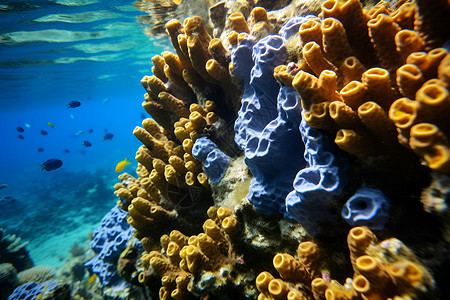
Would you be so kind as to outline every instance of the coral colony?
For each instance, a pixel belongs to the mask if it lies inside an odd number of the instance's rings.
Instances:
[[[137,178],[123,172],[114,188],[121,213],[112,211],[105,218],[91,245],[98,255],[87,264],[91,273],[97,273],[106,289],[115,279],[110,257],[118,257],[127,240],[139,239],[143,248],[127,272],[128,284],[152,297],[163,299],[335,299],[431,299],[450,293],[445,281],[450,238],[449,211],[447,207],[450,170],[450,56],[444,46],[450,38],[449,6],[447,1],[384,1],[363,8],[359,0],[299,1],[236,1],[218,2],[211,7],[209,17],[189,16],[184,21],[170,20],[164,25],[174,49],[152,57],[151,74],[140,80],[146,92],[142,106],[149,116],[132,132],[143,145],[137,150]],[[133,228],[134,234],[117,221],[121,214]]]

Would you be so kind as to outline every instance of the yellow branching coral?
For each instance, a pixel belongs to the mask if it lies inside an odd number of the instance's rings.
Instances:
[[[300,297],[306,297],[305,294],[296,287],[297,284],[302,284],[309,287],[314,278],[319,277],[319,256],[318,246],[312,242],[302,242],[298,247],[298,260],[286,253],[279,253],[274,256],[273,261],[273,265],[283,280],[274,278],[269,272],[264,271],[259,274],[256,279],[256,284],[257,288],[261,293],[259,298],[263,297],[277,299],[285,299],[289,293],[293,299],[304,299]]]
[[[259,299],[278,299],[277,295],[282,294],[285,300],[288,293],[295,297],[304,296],[309,299],[305,294],[305,289],[318,300],[329,299],[392,299],[399,296],[412,298],[425,295],[432,297],[434,292],[431,276],[422,266],[417,263],[416,259],[406,246],[396,239],[390,239],[377,244],[375,235],[365,227],[357,227],[350,230],[348,237],[348,245],[350,249],[350,256],[354,271],[354,278],[347,278],[345,285],[326,277],[319,277],[319,258],[316,244],[312,242],[303,242],[299,245],[298,260],[287,254],[277,254],[273,259],[274,266],[283,279],[276,279],[273,275],[266,271],[261,272],[256,279],[256,285],[260,293]],[[300,266],[314,272],[312,276],[303,277],[297,273]],[[298,291],[299,284],[303,284],[303,289]]]
[[[406,152],[397,143],[410,147],[410,130],[415,125],[425,122],[434,124],[446,135],[450,134],[450,125],[447,120],[449,109],[448,74],[450,59],[447,50],[440,48],[425,48],[426,43],[414,23],[420,15],[413,3],[402,3],[400,7],[394,8],[381,2],[369,11],[363,10],[359,1],[351,0],[346,1],[331,0],[322,2],[320,19],[312,18],[301,25],[299,29],[303,59],[311,70],[307,71],[301,68],[294,78],[283,65],[275,68],[274,76],[284,84],[293,86],[300,96],[305,119],[311,127],[326,130],[336,135],[335,142],[342,149],[358,156],[370,155],[375,156],[386,151],[386,145],[398,155]],[[428,167],[447,172],[443,162],[446,158],[448,151],[447,145],[443,143],[430,148],[427,154],[420,154]],[[418,7],[429,7],[421,2]]]
[[[177,230],[173,230],[169,235],[163,235],[161,239],[162,253],[154,251],[144,254],[141,260],[146,268],[151,267],[157,275],[162,278],[162,287],[160,291],[174,295],[187,292],[187,286],[191,292],[198,290],[194,285],[202,283],[196,282],[203,276],[213,276],[217,277],[217,284],[224,284],[231,279],[229,272],[220,272],[221,269],[231,270],[236,260],[232,245],[228,234],[232,229],[237,227],[237,221],[232,211],[226,208],[210,208],[207,213],[214,219],[209,219],[204,222],[203,227],[204,233],[188,237]],[[145,284],[145,275],[149,270],[145,269],[139,276]],[[225,228],[221,223],[225,222]],[[169,280],[173,284],[168,284]]]

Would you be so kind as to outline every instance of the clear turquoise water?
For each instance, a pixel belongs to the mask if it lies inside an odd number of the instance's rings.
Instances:
[[[141,107],[144,91],[139,80],[150,73],[150,57],[170,47],[167,39],[149,38],[143,33],[143,29],[136,21],[136,17],[144,13],[133,8],[133,1],[58,0],[42,1],[1,1],[0,14],[0,183],[9,185],[0,191],[0,225],[10,233],[16,233],[31,241],[32,256],[48,260],[48,251],[54,251],[61,256],[73,242],[71,232],[77,231],[84,238],[86,233],[94,228],[100,219],[115,203],[112,186],[116,182],[115,165],[126,157],[135,163],[124,170],[132,173],[136,163],[134,159],[135,153],[140,144],[132,134],[134,127],[140,124],[145,112]],[[50,158],[57,158],[63,160],[63,166],[55,171],[41,171],[40,164]],[[65,235],[64,244],[54,240],[48,248],[43,248],[43,242]],[[82,102],[79,108],[69,109],[65,106],[74,99]],[[101,141],[106,131],[114,134],[112,141]],[[92,147],[86,148],[82,143],[86,140],[92,143]],[[26,131],[20,133],[15,130],[18,125]],[[41,135],[40,130],[48,131],[48,135]],[[51,128],[47,122],[54,124],[57,128]],[[19,139],[17,134],[22,134],[24,139]],[[45,149],[39,153],[38,148]]]

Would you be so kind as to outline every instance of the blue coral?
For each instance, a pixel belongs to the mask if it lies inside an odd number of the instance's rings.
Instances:
[[[64,282],[61,281],[46,281],[39,284],[34,282],[28,283],[21,285],[15,289],[11,295],[6,300],[34,300],[37,296],[44,297],[50,294]],[[70,299],[70,290],[67,288],[65,297],[62,297],[64,295],[59,295],[63,298],[59,299]]]
[[[317,129],[311,128],[303,118],[300,125],[300,129],[305,147],[304,157],[309,166],[299,171],[296,176],[293,184],[294,189],[286,198],[286,208],[290,216],[302,224],[314,233],[318,231],[315,225],[317,221],[333,218],[334,213],[329,206],[329,202],[333,199],[342,194],[343,188],[347,182],[345,160],[336,156],[337,149],[323,132]]]
[[[241,66],[232,70],[234,74],[244,79],[244,94],[242,100],[242,105],[235,123],[235,141],[240,148],[245,151],[245,161],[254,177],[247,197],[257,210],[265,214],[281,214],[286,215],[285,198],[292,188],[292,182],[298,170],[303,168],[306,164],[301,155],[304,149],[298,127],[301,119],[301,108],[298,95],[292,87],[280,86],[273,76],[273,71],[275,67],[285,62],[287,58],[287,52],[284,44],[289,35],[295,32],[294,28],[299,27],[301,22],[305,22],[308,18],[296,18],[294,22],[290,22],[286,28],[282,30],[283,36],[277,35],[270,35],[260,40],[253,46],[252,61],[248,61],[250,47],[254,42],[253,37],[249,36],[239,42],[232,52],[232,61],[234,66]],[[242,60],[239,54],[246,54]]]
[[[204,163],[204,169],[205,173],[209,178],[211,183],[217,183],[221,180],[224,175],[227,168],[230,162],[230,158],[218,149],[213,149],[208,155]]]
[[[117,272],[116,263],[121,253],[126,247],[127,243],[133,234],[134,230],[128,223],[126,219],[127,213],[121,210],[119,207],[115,206],[111,211],[104,216],[99,227],[94,232],[93,239],[90,244],[90,248],[97,254],[95,257],[85,264],[85,266],[91,274],[97,274],[103,285],[111,287],[121,285],[123,285],[123,281]]]
[[[246,157],[245,161],[255,178],[252,180],[248,197],[249,201],[254,205],[256,209],[265,214],[281,214],[285,215],[285,197],[292,188],[292,182],[297,171],[305,166],[305,162],[300,154],[303,152],[303,145],[301,142],[301,136],[297,126],[300,121],[300,106],[297,94],[292,88],[283,86],[280,90],[278,98],[278,117],[269,123],[262,131],[259,136],[254,136],[249,139],[246,150]]]
[[[355,193],[345,204],[342,210],[342,216],[351,226],[366,226],[373,230],[382,230],[389,219],[390,201],[387,197],[381,190],[365,187],[360,187]]]
[[[197,159],[201,161],[205,161],[207,156],[212,150],[217,149],[217,145],[208,138],[206,137],[201,137],[196,140],[192,149],[192,155]]]
[[[203,168],[211,183],[218,183],[223,177],[228,166],[230,162],[230,158],[220,150],[217,147],[217,145],[206,137],[200,137],[195,141],[192,151],[192,155],[197,159],[205,163],[204,164]]]

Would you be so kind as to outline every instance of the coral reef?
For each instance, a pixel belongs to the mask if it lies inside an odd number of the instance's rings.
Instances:
[[[312,242],[303,242],[298,245],[297,259],[286,253],[278,253],[273,259],[273,265],[282,279],[276,279],[267,270],[259,274],[256,280],[256,285],[261,294],[258,299],[395,299],[395,297],[414,299],[431,299],[435,298],[434,289],[434,283],[431,276],[425,268],[417,262],[417,258],[402,242],[394,238],[388,239],[378,243],[374,234],[366,227],[356,227],[351,229],[348,235],[348,243],[354,274],[352,278],[347,278],[345,284],[341,285],[338,281],[329,278],[330,274],[321,277],[320,255],[318,246]]]
[[[67,300],[71,299],[70,289],[69,284],[65,283],[61,281],[46,281],[40,284],[34,283],[28,283],[20,286],[15,289],[11,295],[7,299],[9,300],[30,299],[63,300]]]
[[[245,205],[235,212],[226,207],[210,207],[207,212],[209,217],[203,224],[203,232],[192,236],[187,236],[177,230],[171,231],[169,235],[161,235],[161,250],[148,252],[142,255],[141,260],[144,267],[139,275],[139,281],[149,289],[153,288],[157,277],[161,279],[162,286],[158,292],[161,299],[189,297],[193,295],[200,297],[207,295],[218,297],[229,297],[243,295],[249,297],[256,296],[256,290],[254,286],[247,284],[254,281],[257,273],[275,251],[282,248],[286,249],[293,248],[293,240],[302,240],[303,235],[299,233],[297,239],[294,236],[296,225],[284,220],[275,221],[272,217],[272,222],[262,219],[256,213],[250,205]],[[269,232],[263,236],[261,234],[267,226],[286,232],[273,235]],[[260,260],[261,266],[253,264]]]
[[[3,228],[0,228],[0,263],[8,263],[12,264],[17,271],[21,271],[33,267],[34,264],[32,260],[26,247],[29,242],[22,242],[21,238],[16,236],[15,234],[7,234]]]
[[[100,226],[94,232],[93,239],[90,244],[90,248],[97,254],[95,257],[85,264],[85,266],[91,274],[97,274],[101,281],[102,285],[112,287],[119,289],[127,285],[125,281],[122,280],[116,269],[116,264],[121,252],[125,249],[128,241],[132,236],[133,232],[133,228],[126,222],[126,213],[121,210],[116,206],[107,214],[103,218]]]
[[[221,290],[227,285],[236,285],[235,279],[230,273],[237,260],[229,236],[236,229],[237,223],[236,217],[232,215],[230,209],[222,208],[216,209],[212,207],[208,210],[208,214],[212,219],[206,220],[203,224],[204,233],[187,237],[179,231],[175,230],[168,235],[162,235],[161,240],[162,250],[165,254],[155,251],[143,255],[142,260],[145,268],[151,267],[154,273],[162,278],[162,286],[159,293],[161,298],[165,299],[169,297],[179,298],[189,292],[195,295],[200,295],[205,289],[214,294]],[[151,273],[147,268],[139,276],[139,281],[144,283],[150,280]]]
[[[8,263],[3,263],[1,264],[0,265],[0,299],[6,299],[13,291],[16,287],[20,285],[20,281],[17,277],[17,273],[15,269],[12,264]]]
[[[55,280],[56,278],[56,270],[54,267],[48,266],[38,265],[40,266],[35,266],[26,270],[21,271],[17,275],[20,281],[20,282],[25,283],[34,282],[39,284],[44,282],[46,281]]]
[[[208,17],[203,13],[193,16],[188,10],[183,23],[175,19],[166,22],[165,28],[174,49],[152,57],[152,74],[140,80],[146,92],[142,106],[151,115],[133,133],[143,144],[136,153],[137,178],[124,172],[115,186],[118,205],[135,231],[134,236],[142,243],[143,251],[131,241],[118,259],[119,273],[131,286],[143,287],[148,296],[164,299],[207,298],[244,298],[275,299],[430,299],[446,295],[445,275],[448,262],[450,228],[448,204],[449,160],[449,77],[450,54],[443,47],[449,38],[447,29],[437,33],[435,29],[449,22],[438,17],[448,12],[448,5],[442,1],[431,4],[425,1],[360,2],[356,0],[296,1],[237,0],[211,3]],[[378,243],[370,229],[380,231],[380,237],[397,236]],[[348,235],[349,257],[343,240],[350,226],[355,226]],[[183,1],[177,10],[190,7],[191,1]],[[441,9],[436,19],[430,16],[435,9]],[[274,278],[275,269],[281,278]]]

